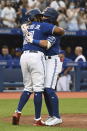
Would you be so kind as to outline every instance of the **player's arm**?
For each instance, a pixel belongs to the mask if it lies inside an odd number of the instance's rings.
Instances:
[[[64,35],[65,31],[64,29],[59,27],[55,26],[53,30],[53,34],[62,35]]]
[[[43,23],[42,26],[42,32],[45,34],[49,34],[50,35],[55,34],[53,35],[57,34],[55,35],[62,35],[60,36],[64,35],[65,31],[64,29],[52,24],[47,23]]]
[[[65,70],[63,74],[66,75],[71,71],[73,67],[67,67],[67,69]]]
[[[40,40],[39,43],[40,46],[48,49],[50,48],[52,44],[47,40]]]
[[[32,43],[30,44],[34,44],[38,46],[38,45],[47,49],[48,49],[53,45],[55,44],[56,38],[54,36],[50,36],[46,39],[48,40],[38,40],[32,39],[32,37],[27,35],[26,38],[27,36],[27,42]]]
[[[39,46],[49,49],[55,43],[56,40],[55,40],[55,37],[51,36],[50,37],[49,36],[47,40],[36,40],[32,38],[31,35],[30,36],[28,31],[28,27],[27,24],[24,24],[21,26],[22,31],[26,37],[27,42],[31,43],[36,45],[39,45]],[[56,26],[54,26],[52,25],[47,30],[43,30],[44,33],[48,32],[52,34],[54,32],[58,31],[56,30]],[[45,25],[47,26],[48,24]],[[52,32],[52,31],[54,31]],[[54,27],[55,27],[55,28]],[[55,33],[56,34],[56,33]]]

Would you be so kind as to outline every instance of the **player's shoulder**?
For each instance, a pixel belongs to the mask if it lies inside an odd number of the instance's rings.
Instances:
[[[44,26],[55,26],[53,24],[45,22],[42,22],[41,25]]]
[[[86,59],[84,55],[81,55],[77,57],[77,60],[81,60],[86,61]]]
[[[32,25],[35,26],[40,26],[41,28],[42,24],[41,22],[37,22],[35,21],[30,24],[32,27]]]
[[[80,55],[79,58],[85,58],[85,56],[84,55]]]

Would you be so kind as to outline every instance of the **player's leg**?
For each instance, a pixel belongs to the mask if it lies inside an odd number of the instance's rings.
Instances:
[[[53,112],[57,112],[56,109],[58,109],[53,106],[56,106],[52,104],[53,100],[51,100],[51,97],[55,96],[53,97],[55,97],[54,102],[55,104],[55,101],[57,106],[58,100],[54,91],[52,88],[53,83],[55,86],[56,80],[55,75],[57,75],[57,61],[54,59],[48,59],[46,65],[46,70],[47,68],[46,72],[46,76],[45,87],[45,91],[47,95],[47,96],[46,97],[45,95],[45,100],[46,98],[48,96],[49,99],[48,100],[49,102],[48,103],[46,102],[47,107],[48,109],[49,115],[53,116]],[[58,114],[55,115],[58,117]],[[55,80],[55,84],[54,82]],[[54,110],[56,111],[53,111]]]
[[[71,77],[68,73],[67,75],[67,91],[70,91],[70,89]]]
[[[50,83],[51,79],[51,78],[53,71],[52,73],[53,70],[52,65],[52,61],[49,59],[47,59],[46,62],[46,72],[45,85],[44,94],[43,92],[44,96],[45,102],[48,112],[49,115],[46,121],[50,119],[53,115],[52,104],[51,106],[50,98],[47,92],[46,88],[50,88],[51,82]]]
[[[63,91],[67,91],[67,76],[62,76],[61,79],[60,84],[61,82],[61,86]]]
[[[33,59],[35,61],[32,61],[31,66],[31,73],[33,84],[34,98],[35,113],[35,121],[34,125],[43,125],[43,123],[41,123],[41,115],[42,101],[42,94],[44,90],[44,86],[45,74],[45,59],[43,53],[37,53],[39,54],[34,54]]]
[[[23,54],[20,60],[21,67],[23,78],[24,87],[25,87],[23,92],[20,98],[19,103],[16,110],[14,116],[13,114],[13,119],[12,123],[15,125],[18,125],[19,123],[19,121],[21,114],[23,108],[27,102],[31,94],[32,86],[32,82],[29,71],[28,70],[27,61],[26,60],[26,56],[24,55]]]
[[[49,116],[48,116],[47,120],[53,116],[53,112],[52,107],[50,101],[50,99],[45,89],[44,88],[44,92],[43,93],[45,102],[48,112]]]
[[[53,115],[57,121],[60,120],[59,110],[59,106],[58,97],[56,95],[55,91],[53,89],[55,88],[57,79],[58,73],[60,73],[62,66],[62,64],[59,65],[59,67],[58,67],[59,61],[56,59],[51,59],[49,60],[48,61],[47,66],[46,81],[45,85],[45,89],[48,95],[50,103],[51,103],[52,111],[53,111]],[[52,122],[51,123],[52,119],[51,118],[51,121],[46,121],[47,126],[49,122],[49,126]]]
[[[57,85],[56,91],[59,91],[57,92],[62,91],[61,81],[61,77],[57,80],[57,84],[56,87]]]

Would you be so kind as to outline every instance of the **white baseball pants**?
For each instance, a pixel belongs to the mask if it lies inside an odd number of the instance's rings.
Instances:
[[[57,87],[56,90],[59,91],[70,91],[70,84],[71,76],[69,75],[65,75],[67,76],[61,76],[58,81],[57,83]]]
[[[43,53],[38,51],[39,52],[35,52],[25,51],[24,52],[21,57],[20,62],[22,72],[23,76],[24,89],[25,91],[34,92],[42,92],[44,89],[45,71],[45,58]]]
[[[45,84],[45,88],[50,88],[55,89],[56,84],[58,75],[61,71],[62,69],[62,62],[60,62],[60,57],[59,59],[58,55],[54,55],[56,56],[51,56],[51,60],[50,58],[49,60],[47,56],[46,61],[46,73]]]

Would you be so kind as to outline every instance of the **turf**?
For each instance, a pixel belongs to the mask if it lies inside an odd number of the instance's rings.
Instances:
[[[17,126],[13,126],[9,123],[7,123],[3,122],[2,118],[5,117],[11,116],[14,111],[15,110],[18,103],[18,100],[0,100],[0,131],[38,131],[36,130],[40,131],[38,130],[43,131],[50,131],[48,130],[52,131],[50,130],[55,131],[53,130],[58,131],[56,130],[61,131],[87,131],[87,129],[70,128],[66,128],[52,127],[34,127],[27,125]],[[87,113],[87,99],[60,99],[60,112],[63,114],[78,113]],[[33,115],[34,113],[34,111],[33,100],[30,100],[27,104],[23,110],[23,115]],[[47,112],[44,102],[43,103],[42,114],[47,114]]]

